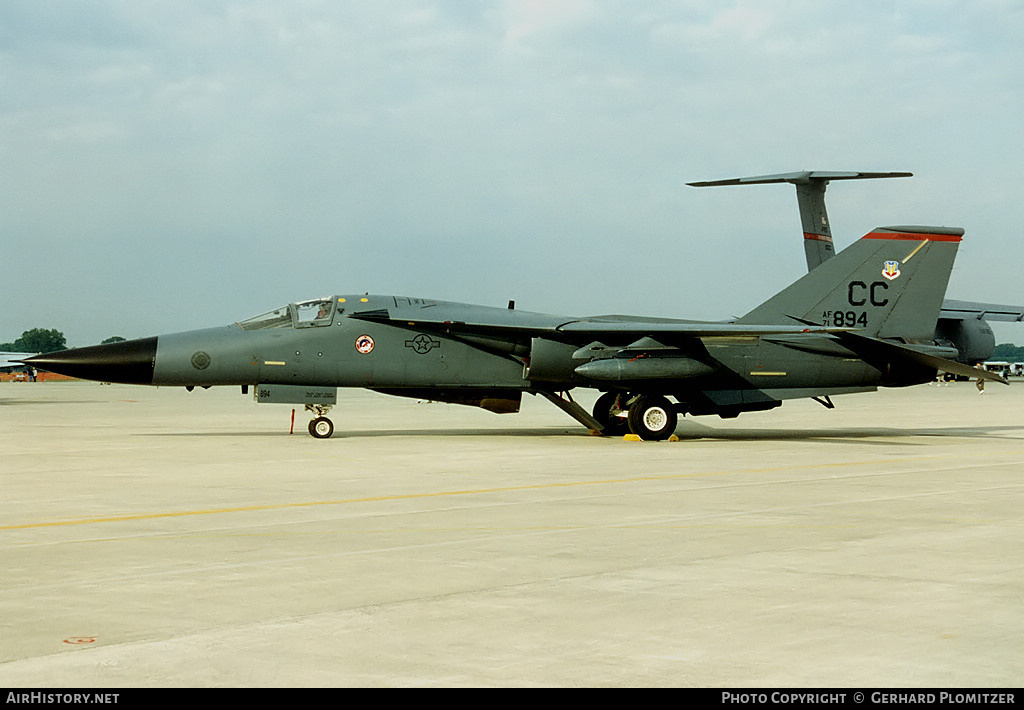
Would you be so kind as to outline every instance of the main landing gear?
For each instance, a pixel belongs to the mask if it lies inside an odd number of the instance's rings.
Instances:
[[[668,399],[660,395],[632,394],[621,392],[610,392],[602,395],[595,404],[593,416],[603,427],[603,433],[611,435],[620,435],[629,431],[644,440],[658,441],[668,439],[675,431],[678,421],[677,409]]]
[[[629,432],[629,425],[627,420],[630,396],[624,392],[609,392],[601,395],[594,405],[593,416],[602,426],[602,433],[608,435],[621,435]]]
[[[307,404],[305,409],[317,415],[308,425],[308,430],[311,436],[322,439],[331,437],[334,430],[333,422],[325,416],[332,407],[324,405],[311,405]]]

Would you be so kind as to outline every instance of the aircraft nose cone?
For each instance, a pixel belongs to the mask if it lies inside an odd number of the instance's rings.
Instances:
[[[25,358],[24,363],[43,370],[83,379],[132,384],[152,384],[157,345],[157,337],[141,339],[79,348]]]

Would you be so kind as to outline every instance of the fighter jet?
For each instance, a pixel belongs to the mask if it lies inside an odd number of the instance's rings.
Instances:
[[[244,393],[252,385],[257,402],[303,404],[314,414],[308,430],[316,438],[331,437],[335,425],[326,415],[336,400],[338,387],[358,387],[394,395],[477,406],[496,413],[517,413],[524,393],[545,397],[589,429],[609,436],[629,432],[645,440],[665,440],[673,434],[680,414],[734,417],[745,412],[771,410],[790,398],[810,398],[831,409],[831,396],[931,382],[939,371],[1006,383],[1001,376],[956,361],[958,349],[935,340],[936,325],[963,229],[941,227],[897,226],[876,228],[745,315],[728,323],[618,315],[571,317],[484,306],[384,295],[338,295],[297,302],[229,325],[40,355],[25,361],[39,368],[87,379],[124,383],[194,387],[241,385]],[[577,387],[602,392],[590,413],[571,397]]]

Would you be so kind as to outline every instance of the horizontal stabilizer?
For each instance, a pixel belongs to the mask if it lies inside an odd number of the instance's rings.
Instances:
[[[968,365],[946,358],[924,352],[913,347],[864,335],[850,331],[834,334],[838,341],[874,367],[884,369],[886,364],[895,365],[915,365],[970,378],[976,378],[1009,384],[1007,380],[997,373]],[[800,318],[789,316],[795,320],[808,325],[815,324]]]
[[[1024,306],[1006,305],[960,301],[947,299],[943,302],[940,317],[945,318],[967,319],[972,318],[980,320],[1011,322],[1024,322]]]
[[[699,187],[747,185],[781,183],[800,184],[808,183],[813,180],[822,180],[826,181],[839,180],[911,177],[913,173],[905,172],[841,172],[819,171],[800,171],[795,172],[779,174],[687,183],[690,186]]]
[[[920,351],[908,346],[865,336],[856,333],[848,332],[835,336],[847,347],[862,356],[870,363],[875,358],[880,357],[893,364],[913,364],[956,375],[1000,382],[1009,385],[1008,381],[999,374]]]

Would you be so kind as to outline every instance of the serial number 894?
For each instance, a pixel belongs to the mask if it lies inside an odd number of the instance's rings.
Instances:
[[[867,312],[848,311],[824,311],[822,321],[825,326],[840,327],[867,327]]]

